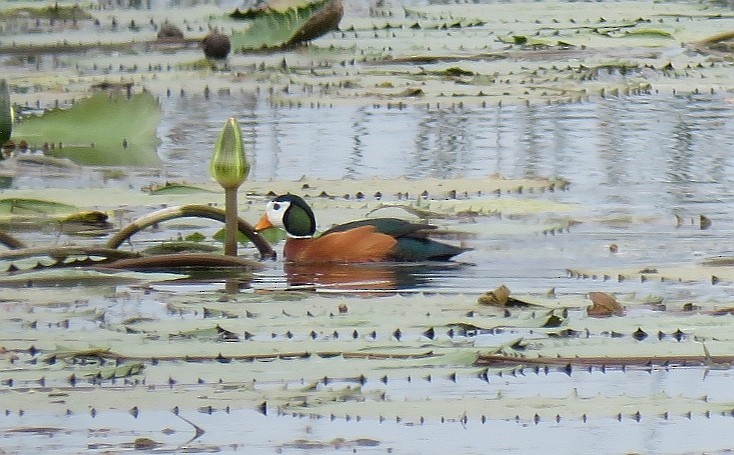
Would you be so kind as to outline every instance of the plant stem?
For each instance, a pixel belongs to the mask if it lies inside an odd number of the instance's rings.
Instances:
[[[238,188],[225,188],[225,195],[225,255],[230,256],[237,256],[237,250],[238,218],[237,195]]]

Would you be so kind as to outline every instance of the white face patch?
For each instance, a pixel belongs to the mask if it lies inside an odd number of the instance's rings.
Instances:
[[[273,226],[280,228],[285,228],[283,220],[286,210],[290,207],[290,202],[286,201],[270,201],[266,206],[266,214],[269,220]]]

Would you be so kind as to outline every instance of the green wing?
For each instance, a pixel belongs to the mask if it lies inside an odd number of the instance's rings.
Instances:
[[[355,221],[338,225],[326,231],[322,235],[334,232],[339,232],[367,225],[375,226],[378,232],[389,235],[397,239],[397,243],[390,258],[395,261],[403,262],[446,261],[468,249],[439,242],[428,238],[428,231],[436,228],[436,226],[411,222],[396,218],[374,218]]]

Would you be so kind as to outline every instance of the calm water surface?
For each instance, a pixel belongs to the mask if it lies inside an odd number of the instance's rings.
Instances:
[[[294,109],[272,106],[264,96],[234,94],[211,103],[195,96],[163,99],[164,118],[159,128],[161,169],[134,170],[129,180],[104,181],[94,170],[81,180],[60,176],[54,184],[68,187],[114,185],[138,187],[167,181],[209,182],[208,168],[211,146],[227,116],[236,115],[241,121],[252,166],[250,180],[295,180],[301,177],[330,179],[458,177],[478,178],[496,173],[506,177],[563,177],[571,182],[570,190],[524,196],[578,204],[580,210],[569,215],[584,222],[559,235],[528,235],[526,231],[491,238],[479,236],[469,241],[475,250],[458,258],[469,265],[370,270],[378,276],[397,274],[404,289],[449,292],[483,292],[505,283],[514,292],[544,292],[554,287],[557,294],[582,294],[602,286],[604,291],[664,295],[668,303],[710,298],[730,301],[732,292],[730,284],[660,282],[622,283],[567,278],[566,268],[633,268],[695,264],[708,256],[731,255],[734,124],[731,100],[720,96],[605,99],[570,105],[469,108],[420,106],[397,109],[345,106]],[[731,415],[647,417],[635,422],[632,408],[621,421],[607,418],[585,422],[577,415],[562,420],[466,422],[403,422],[302,420],[288,416],[262,416],[251,410],[186,415],[209,429],[198,441],[200,445],[256,453],[321,453],[332,448],[310,450],[292,445],[301,438],[331,442],[335,438],[378,440],[380,445],[353,447],[357,453],[385,453],[395,447],[395,453],[446,453],[465,440],[465,453],[486,453],[483,448],[528,453],[585,453],[597,444],[611,452],[667,453],[730,446]],[[569,378],[557,371],[548,377],[522,375],[507,381],[493,377],[489,384],[471,374],[457,382],[415,383],[390,382],[392,399],[414,395],[533,397],[541,387],[547,397],[590,396],[607,390],[612,396],[627,397],[657,395],[711,396],[712,402],[730,402],[731,370],[713,370],[703,382],[700,369],[628,373],[624,374],[578,373]],[[191,427],[170,412],[137,420],[124,411],[94,418],[81,415],[67,417],[64,432],[48,438],[34,434],[13,435],[11,450],[32,452],[86,441],[90,451],[129,440],[130,431],[145,437],[148,419],[174,430],[165,441],[177,445],[190,437]],[[255,280],[253,287],[278,288],[285,284],[281,263],[275,263]],[[13,415],[6,421],[14,426],[56,424],[55,417]],[[48,177],[17,178],[15,187],[44,187]],[[706,231],[689,222],[702,214],[712,219],[712,227]],[[489,216],[477,223],[513,223]],[[608,252],[611,242],[621,246],[618,255]],[[156,429],[150,436],[161,441],[163,437]]]
[[[234,114],[241,122],[251,165],[250,181],[313,179],[422,178],[484,177],[495,173],[508,178],[560,177],[572,182],[569,190],[524,196],[579,205],[577,212],[558,214],[558,221],[570,217],[582,222],[564,233],[528,235],[526,229],[497,236],[478,236],[468,241],[474,250],[459,257],[460,265],[368,269],[368,276],[388,280],[394,277],[404,290],[480,293],[504,283],[515,293],[544,293],[553,287],[559,296],[596,290],[664,296],[673,306],[703,298],[728,303],[734,293],[730,283],[629,282],[582,280],[566,277],[566,268],[628,270],[665,265],[695,265],[708,256],[734,255],[731,240],[734,229],[734,117],[732,111],[734,99],[725,95],[671,96],[657,95],[603,99],[565,105],[461,106],[448,100],[439,107],[420,105],[397,108],[345,105],[293,108],[272,104],[267,93],[232,93],[228,95],[212,94],[213,102],[195,94],[162,98],[163,119],[158,130],[161,168],[132,170],[128,178],[109,180],[97,169],[83,169],[81,179],[66,172],[23,175],[13,181],[13,188],[93,188],[116,186],[136,189],[166,181],[210,182],[208,168],[212,146],[226,118]],[[568,377],[562,372],[481,380],[473,371],[463,370],[458,382],[441,376],[433,381],[396,379],[385,385],[371,377],[364,390],[387,390],[391,399],[479,397],[490,407],[504,405],[499,395],[512,399],[606,395],[619,398],[661,396],[662,410],[672,409],[670,419],[650,414],[636,422],[631,407],[620,421],[609,416],[584,422],[577,414],[534,422],[531,418],[461,422],[460,416],[450,416],[447,422],[348,421],[259,414],[249,408],[209,413],[189,409],[182,415],[207,429],[190,451],[223,451],[249,453],[335,453],[334,448],[298,447],[293,441],[375,440],[380,444],[346,447],[337,453],[468,453],[624,453],[700,453],[702,449],[725,450],[734,446],[731,413],[685,415],[686,409],[675,409],[675,402],[732,403],[731,369],[713,369],[704,378],[700,369],[618,372],[577,372]],[[183,449],[194,433],[191,425],[168,411],[133,416],[126,410],[106,410],[95,417],[82,412],[64,416],[17,412],[18,401],[7,394],[0,453],[46,453],[53,450],[98,453],[146,436]],[[155,295],[134,303],[134,309],[100,300],[99,306],[114,320],[159,311],[159,318],[172,317]],[[281,263],[275,263],[253,281],[253,288],[283,288],[287,283]],[[487,225],[537,223],[540,229],[554,219],[553,213],[522,220],[488,217],[475,220]],[[152,292],[195,292],[211,288],[164,284]],[[497,344],[494,335],[477,338],[478,351]],[[350,11],[366,14],[366,2],[349,2]],[[699,214],[712,219],[711,229],[698,229]],[[11,433],[8,429],[29,427],[40,431]],[[619,244],[620,253],[610,254],[608,245]],[[220,5],[241,6],[242,2],[224,0]],[[434,1],[401,2],[425,6]]]
[[[557,279],[567,267],[596,266],[610,259],[605,245],[618,242],[625,250],[615,258],[616,265],[650,266],[659,263],[690,263],[705,257],[732,253],[727,238],[732,229],[734,119],[731,99],[721,96],[671,97],[656,95],[622,99],[600,99],[579,104],[462,108],[457,105],[440,107],[413,106],[403,108],[339,106],[316,108],[293,108],[273,106],[263,96],[232,94],[210,104],[197,97],[165,99],[165,119],[159,130],[165,179],[197,182],[208,181],[208,160],[212,143],[228,114],[240,117],[246,136],[246,145],[252,164],[250,178],[259,181],[302,178],[347,179],[407,177],[411,179],[464,177],[479,178],[496,173],[508,178],[539,177],[562,177],[572,182],[569,191],[534,196],[581,205],[582,213],[571,215],[585,222],[573,229],[574,234],[537,238],[475,239],[475,251],[460,258],[478,266],[432,275],[429,270],[420,287],[485,289],[494,282],[510,282],[531,292],[559,286]],[[703,213],[714,221],[712,230],[702,231],[686,224]],[[571,291],[577,291],[572,283],[562,282]],[[613,220],[632,220],[623,226]],[[677,226],[676,215],[685,222]]]
[[[233,93],[228,95],[213,94],[214,103],[200,95],[174,96],[161,100],[164,113],[159,129],[161,168],[133,170],[129,179],[105,180],[94,170],[81,179],[60,175],[53,185],[74,187],[125,186],[136,188],[165,181],[210,182],[208,167],[212,146],[227,116],[234,115],[241,121],[251,166],[250,181],[296,180],[302,177],[332,179],[459,177],[481,178],[495,173],[508,178],[539,177],[563,177],[571,182],[570,190],[529,196],[580,205],[581,211],[568,215],[583,222],[567,234],[552,236],[507,235],[500,238],[475,238],[470,245],[476,249],[459,258],[476,266],[446,270],[411,269],[405,287],[484,290],[504,282],[514,289],[539,292],[554,287],[570,292],[588,292],[588,283],[576,284],[574,280],[558,280],[568,268],[598,268],[601,264],[618,267],[650,267],[662,264],[693,264],[705,257],[732,254],[729,235],[734,228],[731,203],[734,192],[734,118],[731,114],[733,100],[725,96],[669,96],[655,95],[557,105],[463,107],[459,105],[391,107],[347,106],[289,108],[271,104],[266,94]],[[49,175],[16,178],[15,187],[46,187]],[[712,228],[703,232],[691,223],[702,214],[713,220]],[[610,263],[608,244],[619,243],[621,250]],[[497,223],[497,219],[479,219],[480,223]],[[729,293],[723,285],[715,291]],[[267,273],[263,283],[273,282]],[[648,292],[660,292],[649,284]]]

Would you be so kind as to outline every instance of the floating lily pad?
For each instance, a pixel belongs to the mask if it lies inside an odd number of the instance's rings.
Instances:
[[[39,215],[60,214],[72,212],[76,209],[74,206],[67,204],[51,201],[35,199],[17,198],[0,199],[0,215]]]
[[[13,136],[17,141],[25,140],[33,147],[53,156],[69,158],[80,164],[89,165],[103,165],[156,166],[161,164],[155,150],[157,145],[156,130],[161,113],[159,105],[151,93],[145,92],[129,96],[121,92],[102,92],[77,102],[69,109],[55,109],[38,116],[25,117],[14,127]]]
[[[71,20],[92,19],[91,15],[83,10],[79,5],[60,5],[57,1],[54,5],[43,7],[32,7],[26,6],[14,8],[4,11],[0,11],[0,19],[8,21],[17,20],[22,20],[30,18],[36,19]]]
[[[310,40],[336,29],[343,14],[341,0],[318,0],[310,2],[282,2],[278,5],[271,8],[266,8],[256,13],[246,14],[237,11],[230,16],[236,19],[253,19],[246,30],[233,33],[231,38],[232,46],[235,50],[249,50],[293,44]]]

